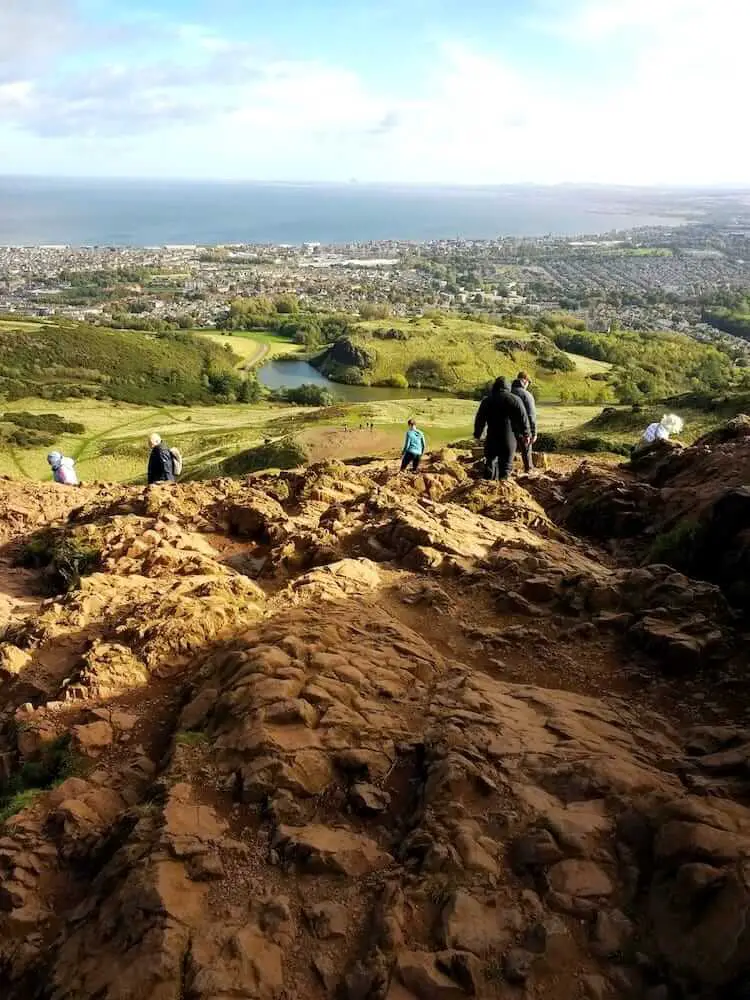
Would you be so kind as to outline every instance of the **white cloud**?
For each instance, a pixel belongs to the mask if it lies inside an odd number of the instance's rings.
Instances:
[[[0,123],[14,128],[9,169],[22,170],[31,148],[46,152],[52,143],[63,170],[86,172],[303,179],[476,182],[750,183],[750,145],[742,121],[745,90],[744,48],[750,27],[750,0],[715,0],[707,10],[702,0],[538,0],[545,14],[544,31],[555,31],[568,63],[544,65],[534,58],[506,60],[452,40],[434,50],[430,72],[407,93],[389,93],[387,73],[368,80],[352,69],[317,61],[270,58],[250,43],[224,38],[198,24],[172,26],[172,58],[141,62],[136,68],[122,61],[75,75],[20,73],[0,79]],[[613,71],[600,80],[593,58],[611,60]],[[587,53],[591,53],[592,76],[582,85]]]

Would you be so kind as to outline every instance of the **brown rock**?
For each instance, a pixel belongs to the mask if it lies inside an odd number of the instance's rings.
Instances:
[[[733,861],[742,856],[750,856],[750,840],[703,824],[675,820],[664,824],[657,834],[655,845],[655,854],[658,860],[672,862],[679,860],[690,860],[722,863]]]
[[[455,980],[446,975],[438,963],[439,956],[431,952],[415,951],[406,951],[398,954],[396,967],[399,980],[418,1000],[463,1000],[468,994]]]
[[[513,934],[520,928],[522,921],[518,912],[486,906],[464,890],[457,890],[444,908],[442,915],[442,941],[446,948],[470,952],[480,957],[494,951],[502,950],[509,942]]]
[[[224,866],[220,858],[215,854],[198,854],[191,858],[188,864],[188,872],[191,879],[201,882],[219,880],[225,877],[225,871]]]
[[[611,880],[601,867],[593,862],[573,859],[567,859],[556,864],[549,870],[549,879],[550,885],[556,892],[576,898],[580,897],[584,899],[608,896],[613,892],[614,888]]]
[[[320,874],[330,873],[355,876],[386,868],[392,861],[391,856],[380,850],[376,843],[368,837],[339,828],[331,828],[320,825],[309,825],[299,828],[284,826],[280,827],[277,836],[277,846],[304,871]]]
[[[78,751],[88,756],[98,756],[114,742],[114,732],[112,726],[106,721],[97,721],[90,724],[74,726],[73,731],[74,745]]]
[[[523,835],[514,842],[511,854],[514,870],[519,871],[538,866],[547,866],[555,864],[563,859],[564,855],[551,833],[546,829],[531,830]]]
[[[333,962],[330,958],[322,954],[314,954],[312,958],[312,965],[315,972],[329,997],[333,997],[335,993],[338,983],[338,979]]]
[[[503,973],[505,978],[510,984],[520,986],[524,984],[530,976],[535,957],[532,953],[521,948],[513,948],[504,956],[503,963]]]
[[[624,956],[628,951],[632,943],[634,929],[632,923],[626,915],[618,910],[605,911],[601,910],[597,913],[592,934],[592,949],[598,955],[611,959]]]
[[[376,786],[357,782],[349,791],[349,799],[356,812],[365,815],[373,815],[386,812],[390,804],[390,796]]]
[[[345,905],[331,901],[327,901],[310,905],[305,911],[306,918],[315,937],[322,940],[333,938],[345,937],[348,929],[348,915]]]

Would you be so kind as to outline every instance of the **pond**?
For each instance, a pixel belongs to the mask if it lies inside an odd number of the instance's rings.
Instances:
[[[296,360],[283,361],[273,360],[263,365],[258,372],[258,380],[269,389],[293,388],[306,384],[325,386],[337,400],[347,402],[364,402],[381,400],[414,398],[418,396],[443,396],[447,394],[432,390],[422,390],[348,385],[331,381],[306,361]]]

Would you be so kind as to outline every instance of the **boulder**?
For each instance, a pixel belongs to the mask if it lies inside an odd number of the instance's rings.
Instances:
[[[379,848],[375,841],[361,834],[356,834],[341,828],[332,828],[317,824],[298,828],[286,826],[279,827],[276,838],[276,846],[303,871],[315,874],[337,874],[351,876],[360,876],[388,867],[392,862],[391,856]]]

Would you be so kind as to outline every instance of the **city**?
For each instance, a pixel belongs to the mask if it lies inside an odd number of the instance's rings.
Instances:
[[[295,295],[304,309],[406,316],[437,308],[468,313],[532,314],[563,309],[584,320],[589,329],[657,329],[683,331],[701,339],[725,338],[703,321],[705,307],[750,287],[750,226],[691,225],[682,227],[637,229],[598,237],[521,239],[507,237],[491,241],[459,239],[417,243],[400,241],[366,242],[336,246],[169,246],[140,248],[45,246],[0,248],[0,312],[63,317],[111,325],[114,316],[141,315],[155,320],[176,321],[183,327],[213,327],[227,314],[229,302],[238,297]],[[745,343],[736,341],[736,349],[746,351]]]

